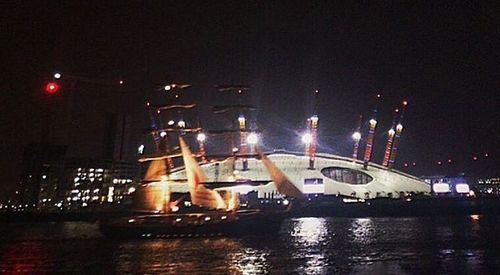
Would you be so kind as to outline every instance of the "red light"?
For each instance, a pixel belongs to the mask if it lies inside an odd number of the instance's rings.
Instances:
[[[45,91],[50,94],[53,94],[58,92],[60,88],[57,82],[51,82],[47,83],[47,84],[45,88]]]

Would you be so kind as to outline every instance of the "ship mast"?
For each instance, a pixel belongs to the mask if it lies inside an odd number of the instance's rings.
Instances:
[[[248,110],[249,111],[255,110],[255,107],[250,105],[246,105],[242,103],[243,98],[242,97],[245,91],[249,90],[249,87],[244,85],[218,85],[216,87],[219,92],[228,92],[233,94],[237,96],[238,105],[216,106],[214,108],[214,113],[224,113],[228,111],[233,110],[238,114],[237,123],[237,129],[239,136],[239,149],[234,146],[234,138],[231,133],[231,152],[234,156],[237,151],[241,157],[242,161],[242,170],[244,171],[248,170],[248,162],[247,155],[251,152],[252,148],[249,147],[249,140],[252,144],[256,141],[255,138],[255,134],[249,133],[248,120],[245,114]],[[233,133],[232,131],[229,132]]]

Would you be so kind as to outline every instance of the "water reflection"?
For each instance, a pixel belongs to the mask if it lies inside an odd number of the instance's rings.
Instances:
[[[249,246],[243,239],[219,238],[216,239],[194,239],[140,240],[121,243],[117,248],[119,256],[114,259],[117,265],[116,273],[142,273],[146,271],[154,273],[196,273],[202,271],[206,271],[210,273],[261,274],[269,273],[269,266],[267,259],[269,252],[265,249],[260,249]]]
[[[293,226],[292,230],[291,235],[294,239],[302,245],[315,245],[325,240],[326,234],[327,236],[328,231],[325,225],[325,218],[301,218],[296,220],[296,222]]]
[[[292,243],[294,246],[296,252],[292,257],[306,261],[305,263],[296,269],[297,272],[305,274],[321,274],[325,273],[328,266],[328,260],[325,254],[324,245],[328,244],[328,240],[333,236],[329,236],[329,232],[325,218],[302,218],[294,220],[293,227],[291,233]]]
[[[47,274],[50,267],[51,260],[52,260],[43,243],[31,242],[24,242],[20,244],[12,244],[2,249],[2,254],[0,254],[0,274]]]
[[[269,274],[332,274],[383,273],[387,274],[476,273],[493,273],[500,269],[500,240],[497,233],[500,229],[500,217],[481,216],[478,221],[469,216],[457,217],[409,218],[303,218],[286,220],[278,237],[262,237],[202,239],[166,239],[112,240],[103,238],[99,233],[95,224],[75,223],[0,224],[0,273],[52,273],[159,274]]]
[[[236,251],[228,255],[230,267],[230,271],[235,271],[239,274],[265,274],[269,273],[269,264],[267,260],[269,253],[255,249],[250,247],[242,248],[241,247],[240,251]]]
[[[374,240],[375,233],[375,229],[374,222],[369,218],[357,218],[359,219],[354,219],[351,224],[351,228],[349,230],[352,234],[352,238],[354,242],[361,244],[369,244],[373,242]]]

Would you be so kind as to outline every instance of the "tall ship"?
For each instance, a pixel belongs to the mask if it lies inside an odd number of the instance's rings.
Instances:
[[[279,231],[282,222],[290,210],[294,199],[302,199],[303,195],[279,168],[264,154],[256,150],[253,154],[265,168],[265,175],[258,179],[241,177],[235,168],[236,158],[242,159],[247,163],[247,153],[221,155],[208,159],[201,144],[199,154],[192,153],[186,141],[194,132],[199,143],[205,139],[200,127],[189,127],[185,121],[181,120],[176,124],[169,122],[167,129],[157,124],[158,120],[152,119],[152,135],[157,147],[155,155],[143,156],[138,161],[150,163],[140,185],[135,192],[133,207],[127,216],[100,221],[99,225],[103,234],[110,237],[160,237],[165,238],[180,237],[231,236],[262,234],[268,234]],[[267,186],[273,184],[277,191],[291,199],[278,207],[263,207],[241,199],[243,195],[263,185]],[[194,108],[196,104],[173,104],[171,105],[154,107],[159,111],[149,115],[160,114],[159,110],[185,110]],[[220,167],[233,163],[214,179],[208,176],[205,169],[207,163]],[[242,105],[215,107],[213,112],[223,112],[231,108],[241,109],[247,107]],[[179,147],[172,143],[172,136],[177,138]]]
[[[268,234],[279,231],[282,222],[291,207],[291,203],[285,203],[283,207],[273,208],[263,208],[251,207],[247,204],[240,204],[240,192],[244,192],[247,185],[252,187],[271,182],[280,192],[291,198],[301,198],[302,194],[274,164],[261,152],[260,157],[269,174],[267,179],[259,180],[240,180],[209,182],[206,173],[200,166],[182,137],[179,140],[181,151],[181,155],[185,165],[182,169],[185,178],[174,178],[167,173],[166,162],[167,156],[160,157],[153,159],[145,176],[145,182],[136,193],[136,208],[128,216],[106,220],[100,222],[100,230],[108,237],[160,237],[164,238],[177,237],[234,236],[261,234]]]

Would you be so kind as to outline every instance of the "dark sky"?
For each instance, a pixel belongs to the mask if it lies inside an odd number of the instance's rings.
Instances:
[[[404,98],[410,101],[405,117],[405,130],[401,139],[398,167],[415,175],[458,172],[498,174],[500,147],[500,56],[500,31],[499,8],[484,1],[431,1],[400,3],[377,1],[339,3],[335,1],[120,1],[116,3],[97,1],[14,1],[1,4],[2,78],[1,115],[2,151],[0,174],[1,189],[9,191],[18,180],[23,146],[40,139],[46,105],[54,102],[53,111],[68,108],[67,102],[71,102],[68,130],[54,130],[54,141],[69,143],[69,156],[100,157],[104,113],[123,111],[144,116],[143,102],[156,88],[170,81],[191,83],[194,87],[185,92],[207,106],[223,102],[222,95],[213,88],[216,84],[241,83],[252,87],[245,100],[260,108],[252,115],[264,135],[263,146],[268,149],[282,147],[292,150],[301,150],[298,134],[304,129],[305,119],[313,113],[312,92],[318,88],[317,112],[320,118],[320,151],[350,155],[352,144],[350,138],[361,112],[369,117],[377,92],[383,96],[379,110],[379,124],[374,161],[381,163],[386,132],[390,126],[392,111]],[[43,85],[55,70],[103,83],[77,82],[73,87],[73,99],[49,99],[43,93]],[[135,128],[146,127],[144,118],[137,118]],[[453,163],[445,167],[435,164],[453,158]],[[416,162],[417,166],[406,169],[401,165],[406,162]],[[120,78],[126,85],[114,86]],[[69,95],[66,86],[61,97]],[[472,156],[479,156],[479,161],[472,162]],[[133,147],[141,141],[132,141]]]

